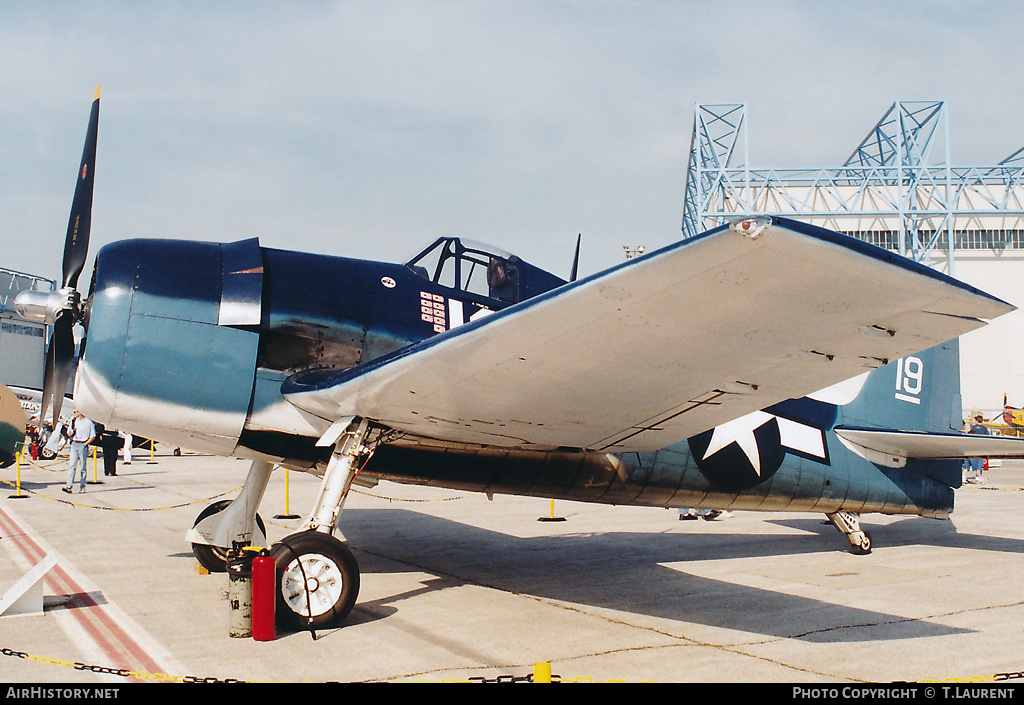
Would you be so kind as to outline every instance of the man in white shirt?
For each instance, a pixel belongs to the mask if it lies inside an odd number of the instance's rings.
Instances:
[[[131,433],[121,432],[123,439],[123,463],[126,465],[130,465],[132,461],[132,454],[133,436]]]
[[[76,408],[70,423],[69,433],[70,449],[68,477],[63,491],[70,494],[75,481],[76,471],[80,474],[79,484],[80,492],[84,492],[86,481],[88,447],[95,439],[95,427],[92,421],[85,417]]]

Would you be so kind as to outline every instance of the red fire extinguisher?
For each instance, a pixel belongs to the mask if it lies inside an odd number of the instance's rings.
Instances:
[[[276,637],[276,592],[275,588],[276,576],[276,560],[265,551],[252,560],[252,638],[257,641],[273,641]]]

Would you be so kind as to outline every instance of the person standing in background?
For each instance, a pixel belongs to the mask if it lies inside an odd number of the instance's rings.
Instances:
[[[964,482],[975,484],[984,484],[987,480],[983,475],[984,463],[986,462],[981,458],[971,458],[965,462],[965,471],[969,470],[975,472],[972,478],[969,472],[965,472]],[[975,412],[974,417],[974,423],[970,427],[967,432],[971,434],[980,435],[991,435],[989,429],[983,424],[984,420],[984,416],[979,412]]]
[[[126,465],[130,465],[132,461],[132,451],[133,437],[131,433],[121,432],[124,440],[123,447],[123,463]]]
[[[71,420],[68,435],[70,446],[68,477],[63,491],[70,494],[76,478],[76,473],[80,473],[79,484],[80,488],[79,493],[84,492],[86,483],[88,446],[95,440],[96,434],[95,427],[92,421],[85,417],[80,411],[76,409]]]

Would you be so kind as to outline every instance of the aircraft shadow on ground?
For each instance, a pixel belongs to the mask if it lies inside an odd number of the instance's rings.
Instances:
[[[966,630],[897,614],[868,610],[686,573],[686,563],[711,559],[740,560],[746,557],[792,556],[844,550],[847,541],[830,526],[822,526],[820,519],[802,520],[798,527],[810,532],[804,535],[766,536],[759,542],[750,535],[657,533],[649,534],[610,532],[598,534],[521,538],[406,510],[368,510],[352,508],[345,512],[343,529],[350,546],[355,551],[363,574],[417,568],[440,577],[423,584],[418,593],[468,582],[549,599],[780,638],[793,638],[814,642],[851,642],[906,639],[962,633]],[[1016,552],[1024,551],[1022,542],[987,540],[983,537],[964,537],[943,529],[932,538],[937,545],[975,544]],[[392,614],[411,593],[361,606],[380,619]],[[902,530],[899,522],[885,529],[887,543],[899,538]],[[920,541],[921,530],[915,529],[911,543]]]

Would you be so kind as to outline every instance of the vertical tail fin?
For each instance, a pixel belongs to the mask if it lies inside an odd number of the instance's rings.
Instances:
[[[961,430],[963,424],[960,385],[959,341],[955,339],[913,356],[908,356],[892,362],[869,373],[860,392],[854,400],[841,408],[839,422],[844,425],[883,429],[947,433]]]
[[[960,385],[959,342],[955,339],[917,354],[894,361],[869,373],[860,392],[853,401],[839,408],[836,425],[884,431],[917,432],[943,434],[961,431],[963,424]],[[943,492],[924,478],[929,478],[949,488],[959,487],[962,481],[961,460],[931,457],[907,457],[905,473],[891,476],[919,505],[927,506],[952,500],[942,498]]]

